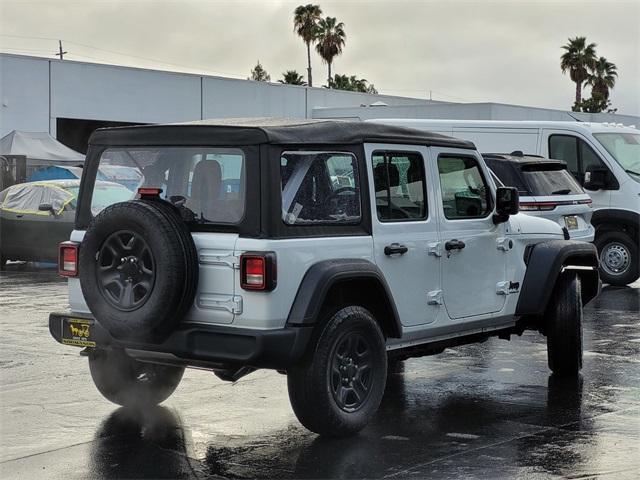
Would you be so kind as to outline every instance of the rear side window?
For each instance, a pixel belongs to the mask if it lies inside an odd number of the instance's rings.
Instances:
[[[526,165],[522,166],[522,171],[524,180],[527,184],[531,195],[538,196],[559,195],[580,194],[584,192],[581,187],[571,174],[561,164],[553,164],[549,165]]]
[[[242,149],[232,148],[194,147],[129,147],[107,149],[101,155],[98,172],[98,180],[93,192],[92,209],[94,214],[110,204],[125,200],[122,188],[129,191],[129,199],[134,198],[139,187],[153,187],[162,189],[162,197],[184,210],[186,217],[190,217],[192,223],[205,224],[238,224],[244,218],[245,204],[245,157]],[[113,185],[111,189],[102,188],[109,184]]]
[[[422,156],[416,152],[382,152],[378,151],[373,153],[372,160],[377,216],[380,221],[405,221],[427,219],[427,214],[424,162]]]
[[[357,159],[353,154],[341,152],[321,152],[290,151],[282,153],[280,163],[282,220],[287,225],[351,225],[360,223],[361,217],[360,189]]]
[[[478,160],[473,157],[447,155],[438,157],[438,166],[444,214],[447,219],[461,219],[484,218],[492,211],[491,192],[481,170]]]

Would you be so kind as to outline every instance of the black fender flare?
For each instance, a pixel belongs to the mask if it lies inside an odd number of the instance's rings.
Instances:
[[[596,228],[596,232],[602,226],[613,226],[622,224],[631,228],[638,234],[640,227],[640,213],[628,210],[614,209],[607,208],[605,209],[599,209],[594,212],[591,219],[591,223]]]
[[[347,280],[355,280],[362,279],[376,281],[385,295],[383,301],[391,313],[390,324],[390,329],[387,333],[389,337],[401,338],[403,330],[392,294],[383,274],[375,264],[365,259],[332,259],[318,262],[312,265],[305,274],[299,287],[288,317],[287,325],[296,326],[313,326],[318,321],[325,299],[332,286],[339,282]]]
[[[554,240],[535,244],[528,254],[527,267],[515,312],[519,316],[527,315],[538,316],[544,314],[559,275],[566,270],[575,270],[580,276],[582,283],[582,300],[585,305],[599,294],[601,286],[598,271],[598,257],[595,245],[586,242],[566,240]]]

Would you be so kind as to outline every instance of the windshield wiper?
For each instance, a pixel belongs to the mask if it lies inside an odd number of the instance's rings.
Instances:
[[[639,176],[640,176],[640,172],[637,172],[629,169],[625,169],[625,172],[628,173],[633,174]]]
[[[553,191],[552,194],[565,195],[571,193],[571,190],[569,189],[560,189],[562,190]]]

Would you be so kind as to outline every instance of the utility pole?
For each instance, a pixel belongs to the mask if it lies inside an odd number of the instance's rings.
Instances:
[[[63,51],[62,44],[61,40],[59,40],[59,49],[58,53],[54,54],[55,56],[59,56],[60,60],[63,60],[63,56],[68,53],[67,51]]]

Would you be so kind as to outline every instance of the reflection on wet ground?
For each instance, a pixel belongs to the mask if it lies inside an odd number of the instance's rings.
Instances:
[[[590,478],[597,476],[616,478],[640,478],[640,328],[638,283],[631,288],[608,288],[588,307],[585,318],[585,364],[581,378],[565,381],[548,375],[545,339],[531,332],[509,342],[493,339],[483,344],[450,349],[438,356],[410,360],[389,375],[386,395],[376,419],[359,435],[350,439],[324,440],[306,431],[297,422],[288,404],[285,377],[274,372],[257,372],[234,384],[223,383],[207,372],[189,370],[177,392],[162,406],[141,412],[118,408],[102,399],[91,384],[86,361],[73,349],[60,346],[49,338],[46,323],[48,310],[66,308],[65,286],[52,273],[10,269],[0,275],[0,319],[2,323],[0,473],[3,478],[185,478],[508,478]]]

